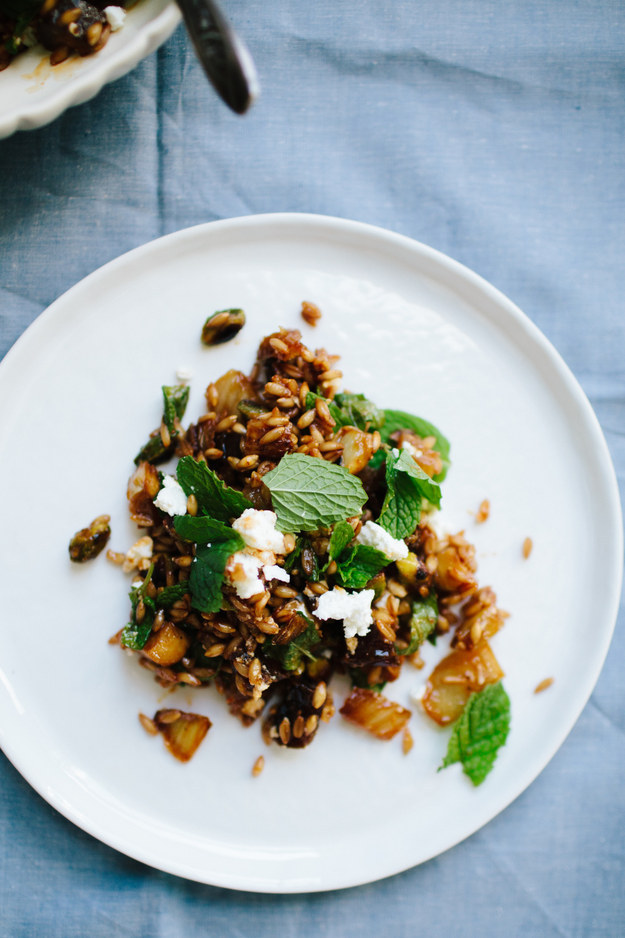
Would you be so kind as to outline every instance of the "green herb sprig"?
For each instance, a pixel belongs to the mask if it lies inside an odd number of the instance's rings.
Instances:
[[[500,681],[471,695],[459,719],[454,723],[447,753],[439,770],[457,762],[461,762],[464,772],[476,786],[480,785],[491,771],[499,750],[505,743],[510,729],[510,700]]]
[[[349,473],[347,469],[320,459],[301,454],[284,455],[278,465],[262,478],[271,493],[273,508],[277,516],[277,528],[282,531],[294,533],[304,531],[313,531],[355,515],[359,514],[367,497],[360,480]]]
[[[386,457],[386,477],[387,491],[378,522],[382,527],[396,539],[403,539],[413,533],[420,519],[423,498],[436,507],[440,506],[441,496],[440,485],[426,474],[405,451],[392,450]]]

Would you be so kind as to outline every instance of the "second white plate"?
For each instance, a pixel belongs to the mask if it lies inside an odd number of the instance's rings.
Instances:
[[[42,126],[55,119],[69,107],[86,102],[101,90],[104,85],[124,75],[169,37],[180,20],[180,12],[173,0],[140,0],[128,13],[123,29],[112,34],[104,49],[95,55],[82,58],[74,56],[58,66],[50,66],[48,51],[38,46],[18,56],[5,71],[0,72],[0,138],[6,137],[18,130],[32,129]]]
[[[128,254],[87,278],[61,298],[27,331],[0,366],[0,395],[13,404],[0,412],[0,491],[11,494],[4,502],[3,625],[0,634],[0,730],[3,749],[26,778],[50,803],[85,830],[132,857],[190,879],[234,888],[272,892],[323,890],[359,884],[392,874],[434,856],[475,831],[514,799],[542,769],[565,738],[593,688],[609,644],[619,598],[622,550],[620,509],[612,466],[598,424],[577,383],[544,337],[509,301],[473,273],[421,244],[365,225],[321,217],[284,215],[237,219],[179,232]],[[136,449],[160,418],[160,384],[173,382],[176,368],[184,364],[194,371],[188,420],[202,411],[205,384],[232,366],[249,371],[259,338],[279,325],[302,327],[306,342],[341,354],[346,388],[363,392],[380,405],[415,412],[437,423],[452,441],[452,468],[444,485],[444,515],[478,545],[481,583],[492,585],[511,617],[493,643],[514,708],[511,735],[486,783],[475,790],[456,766],[436,774],[449,738],[412,707],[413,750],[405,757],[399,739],[382,744],[336,717],[304,752],[264,748],[258,726],[243,730],[213,689],[175,694],[180,706],[208,714],[215,725],[191,763],[180,765],[138,725],[137,713],[157,710],[163,694],[147,672],[106,642],[128,619],[127,581],[103,556],[79,569],[69,564],[66,545],[73,532],[102,512],[112,514],[112,548],[126,549],[136,536],[127,519],[125,485]],[[249,322],[235,342],[210,350],[198,341],[207,314],[232,305],[245,308]],[[406,669],[401,681],[387,687],[390,695],[406,706],[428,673]],[[316,331],[301,323],[298,311],[303,298],[319,304],[325,315]],[[471,514],[485,497],[491,501],[491,519],[477,527]],[[251,766],[262,752],[267,762],[262,776],[251,778]],[[545,677],[556,678],[549,691],[536,696],[532,689]],[[520,545],[528,535],[535,542],[531,558],[523,560]],[[428,669],[444,651],[428,647]]]

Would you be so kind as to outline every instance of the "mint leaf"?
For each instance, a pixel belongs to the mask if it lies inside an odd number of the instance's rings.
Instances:
[[[240,535],[228,525],[207,516],[178,515],[174,517],[174,527],[178,535],[185,540],[201,545],[228,541],[234,545],[232,551],[244,549],[245,544]]]
[[[192,494],[197,498],[199,512],[203,512],[220,521],[226,522],[241,515],[244,510],[253,507],[251,501],[240,492],[235,489],[228,487],[206,463],[198,461],[191,456],[185,456],[179,460],[176,472],[178,481],[187,496]]]
[[[171,442],[169,446],[165,447],[162,441],[160,433],[152,436],[142,448],[135,458],[135,464],[144,461],[154,463],[165,460],[173,453],[175,440],[179,434],[174,425],[176,417],[181,420],[184,415],[188,401],[190,389],[186,386],[162,386],[163,402],[163,420],[171,436]]]
[[[342,586],[353,589],[363,589],[373,577],[389,564],[388,558],[380,551],[370,546],[358,544],[344,552],[337,562],[336,577]]]
[[[329,561],[336,560],[354,537],[354,530],[348,522],[344,521],[338,521],[335,525],[331,535],[328,547],[328,553]]]
[[[170,432],[174,431],[174,424],[176,417],[180,420],[183,418],[189,399],[190,387],[183,385],[176,386],[162,386],[164,402],[163,419]]]
[[[409,643],[407,649],[402,649],[395,646],[396,650],[400,655],[407,656],[413,654],[425,640],[434,632],[438,618],[438,604],[435,596],[431,594],[427,599],[413,602],[411,616],[409,621],[410,633]]]
[[[155,603],[158,608],[168,609],[176,602],[184,597],[190,591],[188,582],[182,582],[163,588],[158,594],[155,599]]]
[[[335,421],[337,429],[344,426],[352,426],[364,430],[372,430],[379,429],[384,421],[384,413],[380,410],[362,394],[355,394],[346,392],[337,394],[333,400],[327,399],[322,395],[312,391],[307,394],[305,405],[307,410],[314,408],[316,400],[320,399],[326,402],[332,417]]]
[[[222,603],[222,595],[221,588],[223,583],[225,566],[229,558],[234,551],[227,542],[222,542],[199,547],[196,552],[196,556],[192,565],[189,580],[189,585],[192,598],[191,606],[201,612],[216,612],[220,610]]]
[[[386,475],[387,491],[378,523],[395,538],[402,539],[413,533],[420,519],[422,498],[426,498],[434,506],[439,507],[441,498],[440,486],[425,473],[406,452],[394,450],[388,454],[386,464]]]
[[[174,517],[174,527],[178,535],[186,540],[192,541],[199,545],[190,569],[188,588],[191,594],[191,606],[202,612],[218,612],[222,604],[222,595],[221,591],[226,563],[233,553],[244,548],[244,541],[237,532],[227,525],[208,517],[194,517],[187,515]]]
[[[269,640],[265,642],[263,648],[266,653],[278,660],[284,669],[291,671],[298,669],[302,663],[302,658],[306,657],[315,661],[315,657],[310,650],[320,643],[320,637],[314,622],[303,616],[308,623],[306,630],[286,645],[275,645]]]
[[[481,691],[471,695],[459,719],[454,723],[447,753],[439,770],[457,762],[462,762],[464,772],[476,786],[482,783],[492,768],[498,751],[505,743],[509,732],[510,722],[510,700],[500,681],[487,686]]]
[[[435,448],[442,458],[444,468],[434,477],[437,482],[443,481],[450,465],[450,442],[436,426],[424,419],[399,410],[387,409],[383,411],[384,421],[381,431],[383,442],[390,443],[391,434],[398,430],[410,430],[422,438],[432,436],[436,438]]]
[[[362,394],[344,392],[335,395],[334,404],[340,409],[342,425],[354,426],[362,430],[373,430],[380,429],[384,423],[385,418],[384,413]]]
[[[277,515],[277,528],[285,532],[313,531],[358,514],[367,498],[361,482],[346,469],[321,459],[301,454],[288,454],[283,457],[277,466],[263,477],[263,481],[271,492],[273,507]]]
[[[147,588],[151,580],[155,568],[152,562],[141,585],[129,592],[132,607],[131,620],[123,629],[121,635],[121,644],[125,647],[138,651],[144,647],[151,632],[156,612],[155,602],[147,595]],[[144,614],[141,622],[137,622],[136,613],[141,600],[144,605]]]

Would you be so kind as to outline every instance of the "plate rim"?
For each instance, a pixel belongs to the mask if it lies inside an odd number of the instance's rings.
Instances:
[[[605,497],[612,511],[613,525],[609,533],[612,544],[609,555],[613,566],[608,579],[611,589],[606,606],[606,621],[611,623],[595,651],[593,666],[586,675],[581,692],[561,723],[555,747],[529,771],[519,773],[519,779],[502,800],[494,797],[495,809],[485,821],[457,834],[441,849],[436,849],[407,864],[403,859],[382,873],[352,875],[347,871],[331,882],[317,882],[302,889],[301,881],[286,883],[233,876],[202,875],[179,861],[169,863],[150,854],[150,850],[120,842],[124,839],[108,835],[102,825],[87,819],[57,792],[49,789],[41,779],[33,779],[31,767],[19,752],[19,746],[6,739],[6,728],[0,721],[0,745],[9,760],[35,791],[72,823],[117,851],[156,869],[200,883],[242,891],[279,894],[322,892],[353,887],[379,881],[418,865],[440,855],[478,831],[514,802],[548,765],[573,729],[597,682],[609,649],[619,610],[622,583],[623,531],[621,503],[614,465],[599,421],[583,389],[554,346],[534,323],[504,294],[474,271],[445,254],[416,240],[381,227],[337,217],[317,214],[280,212],[238,216],[188,227],[154,239],[115,258],[78,281],[44,310],[22,334],[9,350],[0,364],[0,383],[13,360],[68,301],[118,269],[140,263],[154,251],[165,250],[175,242],[184,247],[185,242],[192,243],[206,233],[247,231],[267,226],[281,228],[297,225],[303,234],[328,230],[344,244],[353,235],[375,240],[377,249],[383,241],[393,249],[399,248],[409,251],[481,292],[505,312],[554,370],[559,381],[584,417],[585,431],[591,434],[598,447],[597,464],[601,469]],[[451,287],[456,292],[457,282]]]
[[[17,108],[0,115],[0,139],[8,138],[19,130],[34,130],[49,124],[71,107],[85,103],[97,95],[105,85],[125,75],[169,38],[181,20],[181,13],[173,0],[169,0],[161,12],[141,28],[131,41],[121,47],[110,58],[100,60],[99,67],[90,75],[73,76],[66,84],[59,85],[58,92],[40,102],[34,97],[31,106]]]

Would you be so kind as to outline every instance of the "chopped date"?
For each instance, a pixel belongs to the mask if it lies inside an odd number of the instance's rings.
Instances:
[[[321,714],[328,698],[325,682],[313,682],[307,678],[289,683],[279,703],[271,707],[263,725],[263,735],[267,743],[273,742],[291,748],[302,748],[310,744],[317,731]]]

